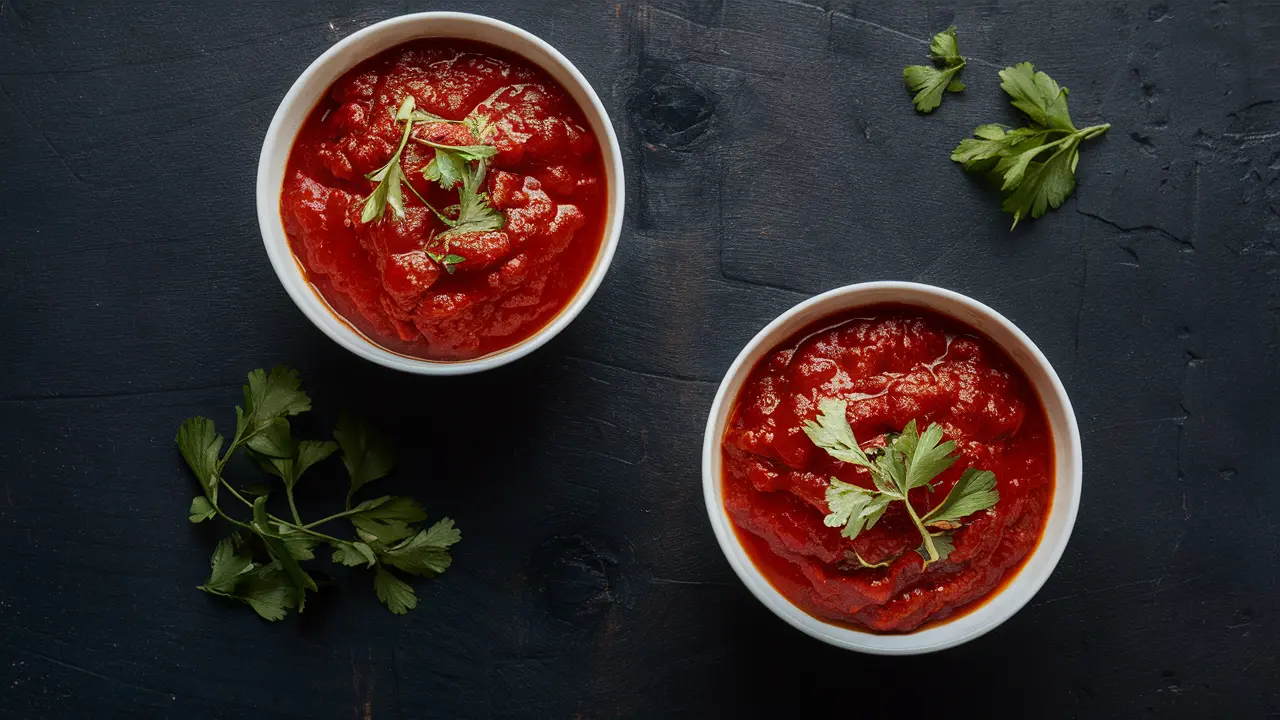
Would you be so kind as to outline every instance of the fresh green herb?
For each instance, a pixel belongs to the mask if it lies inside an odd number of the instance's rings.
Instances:
[[[448,240],[465,233],[500,230],[504,226],[505,218],[501,213],[490,205],[487,193],[482,192],[487,169],[487,159],[480,159],[464,173],[460,190],[457,215],[450,228],[436,236],[436,239],[444,242],[444,249],[448,251]]]
[[[428,251],[429,256],[452,275],[466,258],[449,252],[450,240],[464,233],[500,230],[505,223],[505,216],[489,204],[488,195],[482,191],[488,162],[497,152],[497,148],[485,143],[495,131],[487,116],[474,114],[461,121],[449,121],[431,113],[416,109],[414,96],[406,96],[395,116],[396,121],[405,123],[400,143],[390,161],[366,177],[378,183],[365,202],[361,220],[365,223],[382,219],[389,205],[397,218],[404,218],[402,185],[406,187],[447,226],[446,230],[432,238],[440,252]],[[442,213],[430,204],[405,177],[400,161],[404,149],[410,139],[435,150],[435,155],[423,170],[424,177],[449,191],[460,185],[459,202]],[[433,123],[454,122],[464,124],[481,143],[470,145],[447,145],[412,137],[413,126],[418,123]]]
[[[423,171],[425,177],[430,181],[437,182],[444,190],[451,190],[461,181],[466,170],[465,162],[460,155],[445,151],[437,150],[436,154]]]
[[[1011,104],[1029,118],[1029,126],[1013,129],[997,124],[981,125],[974,130],[974,138],[963,139],[951,155],[952,160],[961,163],[966,171],[987,173],[1001,182],[1001,190],[1006,195],[1001,209],[1013,215],[1013,228],[1025,217],[1039,218],[1050,208],[1057,208],[1074,191],[1080,144],[1106,132],[1110,127],[1109,122],[1078,129],[1073,123],[1068,110],[1068,90],[1027,61],[1000,71],[1001,86],[1012,98]]]
[[[453,253],[445,254],[437,253],[430,250],[425,251],[432,259],[443,267],[449,274],[453,274],[456,270],[458,264],[465,261],[465,257]]]
[[[383,219],[388,205],[392,208],[397,218],[404,218],[403,198],[401,184],[407,182],[400,162],[403,151],[407,144],[414,124],[415,100],[411,94],[404,99],[395,116],[396,121],[405,123],[400,143],[390,159],[381,167],[365,176],[377,184],[364,203],[361,218],[362,224]]]
[[[897,558],[893,557],[878,563],[870,563],[861,557],[861,555],[855,551],[847,551],[845,554],[846,561],[851,563],[856,561],[862,568],[873,569],[891,566]]]
[[[935,65],[914,65],[904,68],[903,79],[909,90],[914,93],[913,102],[917,110],[923,113],[929,113],[941,104],[944,91],[958,92],[964,89],[964,84],[956,77],[966,64],[965,59],[959,55],[956,34],[956,28],[953,26],[933,36],[930,48],[930,55]]]
[[[421,144],[435,149],[435,155],[423,171],[426,178],[439,183],[444,190],[451,190],[459,183],[464,181],[470,162],[485,160],[494,156],[498,150],[490,145],[453,146],[415,139]]]
[[[244,602],[266,620],[281,620],[290,608],[304,610],[307,592],[317,590],[317,583],[299,563],[315,559],[314,549],[323,542],[333,548],[333,563],[374,568],[375,593],[394,613],[401,614],[417,605],[412,587],[395,577],[389,568],[430,578],[450,567],[449,548],[462,538],[451,519],[445,518],[427,528],[420,527],[427,515],[413,498],[385,496],[351,506],[353,497],[363,486],[390,473],[395,461],[388,444],[366,425],[345,416],[334,434],[336,441],[294,440],[287,418],[311,410],[310,398],[301,390],[297,372],[280,366],[267,373],[260,369],[250,372],[244,390],[244,407],[236,407],[236,432],[226,450],[222,450],[225,441],[208,418],[194,417],[183,421],[176,438],[179,451],[199,482],[202,493],[191,500],[188,519],[195,524],[218,516],[237,528],[219,543],[212,557],[210,578],[199,588],[206,592]],[[344,510],[311,523],[302,521],[293,494],[302,474],[339,450],[351,482]],[[232,486],[222,474],[228,461],[242,448],[268,473],[281,481],[292,519],[283,519],[267,511],[270,487],[248,492]],[[219,503],[219,490],[224,490],[251,512],[249,521],[233,518]],[[348,540],[321,532],[315,528],[342,519],[352,524],[357,540]]]
[[[918,550],[926,566],[947,557],[954,548],[950,533],[961,526],[960,519],[994,506],[999,500],[994,473],[968,468],[942,502],[921,518],[908,499],[911,489],[927,486],[958,459],[953,441],[942,442],[943,432],[939,425],[932,424],[922,433],[918,433],[915,421],[910,421],[900,434],[892,436],[883,448],[869,454],[861,449],[847,420],[845,401],[826,399],[819,404],[820,414],[815,421],[807,421],[803,429],[812,442],[837,460],[866,468],[876,489],[867,489],[831,478],[826,493],[829,512],[823,522],[829,527],[843,527],[841,534],[851,540],[877,523],[892,502],[901,502],[921,535],[922,543]],[[869,564],[854,552],[855,558],[863,567],[880,567],[885,563]]]

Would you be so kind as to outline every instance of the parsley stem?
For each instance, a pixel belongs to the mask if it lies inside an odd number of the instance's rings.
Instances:
[[[213,507],[216,513],[222,518],[228,522],[249,530],[252,532],[256,532],[251,526],[230,516],[221,509],[218,505],[214,504]]]
[[[457,223],[444,215],[426,200],[409,181],[407,176],[403,176],[403,184],[408,187],[413,194],[445,224],[450,227],[454,227]]]
[[[1083,139],[1091,139],[1106,132],[1111,127],[1110,123],[1104,123],[1102,124],[1088,127],[1079,131]]]
[[[312,530],[307,527],[289,525],[300,531],[309,535],[323,539],[333,544],[340,545],[345,545],[350,544],[351,541],[338,538],[327,534]]]
[[[235,497],[247,506],[253,508],[253,503],[249,501],[232,485],[219,475],[219,482],[224,487]],[[279,524],[306,531],[301,526],[300,520],[296,525],[276,516],[272,514],[268,513],[268,519]],[[290,492],[290,505],[293,504]]]
[[[356,514],[363,511],[358,509],[347,509],[347,510],[328,516],[324,518],[301,526],[301,529],[306,530],[310,528],[318,526],[331,521]]]
[[[321,532],[310,529],[311,527],[344,515],[353,514],[353,512],[344,512],[317,522],[304,526],[298,514],[291,491],[286,491],[296,523],[289,522],[272,514],[268,514],[268,519],[283,526],[289,527],[312,536],[320,538],[332,543],[343,544],[350,542]],[[230,517],[220,507],[215,504],[214,509],[222,517],[232,523],[255,532],[259,531],[247,524]],[[250,502],[223,478],[219,477],[220,483],[237,498],[247,505],[253,507]],[[266,533],[272,537],[279,539],[284,539],[278,535]]]
[[[929,560],[925,564],[926,566],[930,563],[937,561],[939,556],[931,535],[925,527],[914,509],[908,497],[904,496],[903,501],[913,522],[921,533],[924,545],[929,554]]]
[[[286,494],[291,513],[296,524],[301,528],[303,524],[296,505],[292,487],[286,486]]]

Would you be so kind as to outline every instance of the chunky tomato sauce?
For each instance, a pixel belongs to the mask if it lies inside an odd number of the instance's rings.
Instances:
[[[1043,529],[1053,493],[1053,448],[1046,415],[1030,382],[1001,350],[966,324],[922,309],[897,306],[873,306],[815,323],[778,347],[756,365],[736,400],[722,446],[724,502],[747,553],[779,592],[816,618],[882,632],[903,632],[958,614],[993,592],[1035,547]],[[847,419],[863,448],[883,447],[886,433],[899,432],[913,418],[921,429],[936,421],[948,440],[955,440],[960,459],[939,477],[933,491],[917,487],[909,498],[921,517],[945,497],[965,467],[994,471],[1000,500],[991,509],[969,516],[954,534],[955,551],[922,572],[921,537],[901,502],[892,503],[878,523],[851,542],[822,521],[828,510],[824,493],[832,476],[873,490],[867,471],[832,459],[802,432],[803,423],[818,416],[818,404],[824,397],[847,401]],[[866,568],[857,562],[854,552],[871,565],[889,561],[887,568]]]
[[[436,360],[467,360],[512,346],[537,332],[567,305],[590,273],[602,241],[607,199],[602,151],[582,112],[565,90],[531,62],[495,47],[467,41],[429,38],[395,47],[364,62],[337,80],[303,125],[290,152],[281,199],[281,214],[294,252],[311,283],[337,313],[377,343],[400,353]],[[452,239],[446,252],[465,259],[452,269],[431,257],[433,238],[447,227],[405,187],[405,217],[397,218],[389,208],[383,220],[361,223],[361,206],[376,184],[365,177],[392,158],[405,126],[393,117],[407,94],[414,97],[417,108],[453,121],[484,116],[493,127],[483,142],[497,147],[484,183],[490,202],[506,219],[501,231],[472,232]],[[448,215],[459,194],[425,178],[422,173],[437,151],[419,140],[455,146],[482,143],[464,124],[418,123],[401,159],[406,179],[428,202]]]

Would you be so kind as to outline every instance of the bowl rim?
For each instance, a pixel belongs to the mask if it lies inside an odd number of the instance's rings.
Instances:
[[[742,349],[722,378],[710,410],[704,436],[702,461],[703,489],[709,519],[721,550],[741,582],[765,606],[784,621],[808,635],[837,647],[877,655],[910,655],[939,651],[973,640],[993,630],[1024,607],[1042,587],[1058,563],[1072,534],[1081,497],[1083,468],[1080,431],[1070,400],[1055,370],[1037,346],[1017,326],[989,306],[952,290],[915,282],[879,281],[851,284],[826,291],[792,306],[760,330]],[[1060,403],[1065,422],[1066,448],[1055,446],[1055,456],[1067,455],[1067,477],[1055,476],[1055,485],[1067,483],[1068,495],[1065,505],[1060,504],[1057,495],[1046,519],[1046,529],[1056,513],[1066,513],[1062,534],[1053,538],[1043,535],[1015,577],[1027,579],[1011,603],[996,604],[991,601],[1006,594],[1012,585],[1006,580],[975,609],[955,619],[903,634],[880,634],[826,622],[806,613],[775,589],[746,554],[722,504],[719,473],[714,472],[724,431],[730,418],[725,405],[737,399],[726,397],[730,387],[748,375],[763,354],[746,364],[753,354],[768,343],[764,353],[786,337],[775,337],[787,322],[816,306],[837,301],[843,306],[829,309],[828,315],[868,304],[897,303],[921,305],[911,300],[928,297],[978,314],[1009,333],[1045,376],[1054,397],[1040,397],[1049,415],[1049,402]],[[957,622],[972,617],[982,617],[983,623],[967,631],[946,630]],[[882,291],[900,296],[859,304],[857,298]],[[933,641],[911,642],[923,632],[933,633]],[[1008,354],[1014,349],[992,338]],[[929,305],[937,313],[956,315]]]
[[[460,12],[432,11],[404,14],[373,23],[339,40],[312,61],[292,84],[275,111],[264,138],[258,164],[255,191],[259,229],[274,271],[295,305],[321,331],[340,346],[365,359],[396,370],[425,375],[464,375],[497,368],[522,358],[552,340],[579,315],[601,285],[616,252],[625,219],[625,172],[619,143],[612,121],[597,93],[575,65],[549,43],[520,27],[486,16]],[[594,112],[604,131],[597,134],[606,167],[614,176],[608,199],[612,207],[605,220],[608,230],[593,265],[571,300],[544,326],[520,342],[484,356],[464,361],[427,360],[398,353],[373,342],[333,308],[307,279],[290,246],[279,209],[280,188],[268,186],[273,165],[267,159],[276,145],[284,142],[291,149],[297,133],[282,138],[286,117],[299,103],[309,81],[348,48],[372,36],[390,34],[406,26],[424,25],[424,33],[416,37],[451,37],[429,33],[428,25],[444,21],[488,27],[534,46],[576,85],[582,96],[574,99],[589,118]],[[485,41],[520,56],[562,82],[543,62],[514,48],[492,41]],[[371,55],[366,55],[339,72],[345,72]]]

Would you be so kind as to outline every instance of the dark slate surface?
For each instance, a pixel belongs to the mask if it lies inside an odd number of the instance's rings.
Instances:
[[[1278,716],[1280,478],[1268,456],[1279,438],[1280,8],[1263,2],[877,3],[721,0],[417,3],[209,3],[202,8],[143,2],[77,4],[0,0],[0,328],[0,429],[0,713],[12,717],[292,717],[303,718],[767,716],[805,697],[832,703],[841,713],[1013,711],[1024,717]],[[718,551],[703,511],[698,461],[704,419],[720,375],[756,329],[797,301],[833,286],[875,279],[911,279],[947,286],[993,305],[1040,343],[1072,394],[1084,435],[1086,488],[1075,535],[1056,573],[1029,607],[988,637],[931,658],[883,659],[836,651],[778,622],[741,587]],[[376,20],[418,9],[465,9],[512,21],[549,40],[581,67],[613,116],[628,169],[628,216],[616,261],[597,297],[576,323],[536,355],[486,376],[436,381],[395,374],[347,355],[307,323],[279,286],[260,247],[252,193],[258,150],[270,115],[297,73],[334,41]],[[193,486],[171,443],[181,418],[207,412],[226,425],[246,370],[282,362],[299,366],[317,403],[316,433],[345,406],[382,418],[401,449],[402,467],[390,488],[417,493],[434,513],[452,513],[467,534],[446,577],[418,584],[423,607],[404,619],[387,614],[361,578],[324,593],[304,617],[273,625],[197,591],[216,535],[184,519]],[[948,162],[948,150],[977,123],[1011,119],[994,71],[1031,58],[1069,88],[1076,119],[1113,123],[1110,134],[1084,147],[1078,191],[1059,212],[1012,232],[989,192]],[[928,35],[952,22],[959,27],[969,89],[926,118],[914,115],[900,81],[902,65],[924,61]]]

